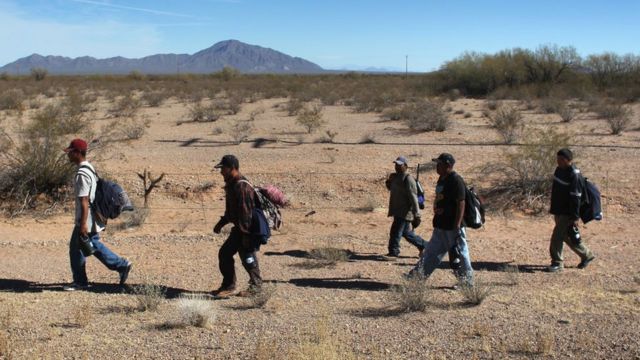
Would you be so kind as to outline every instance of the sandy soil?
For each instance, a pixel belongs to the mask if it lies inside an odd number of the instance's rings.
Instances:
[[[14,358],[285,358],[297,356],[309,342],[331,353],[347,353],[357,358],[411,359],[424,358],[640,358],[639,332],[640,308],[640,250],[634,225],[640,212],[640,193],[638,189],[640,132],[631,130],[620,136],[607,135],[606,123],[585,112],[570,124],[562,123],[558,116],[526,112],[525,118],[531,126],[565,128],[576,135],[577,164],[603,191],[606,220],[583,227],[583,237],[598,257],[585,271],[574,268],[580,260],[566,248],[566,270],[558,274],[545,273],[552,222],[550,216],[530,216],[519,213],[489,214],[485,228],[469,232],[469,244],[476,276],[492,288],[489,297],[479,306],[467,306],[446,263],[428,281],[432,301],[425,312],[400,313],[391,298],[391,289],[417,261],[417,251],[403,240],[400,260],[385,259],[389,220],[386,215],[387,194],[383,184],[396,156],[405,154],[413,165],[426,162],[445,150],[457,157],[457,170],[470,183],[483,183],[477,167],[502,160],[507,147],[495,145],[500,139],[482,115],[484,101],[462,99],[452,103],[452,108],[473,114],[469,119],[452,113],[453,127],[443,133],[409,133],[401,122],[382,122],[377,114],[357,114],[342,106],[324,107],[325,128],[337,132],[336,144],[313,143],[322,133],[309,134],[277,107],[284,99],[245,104],[239,115],[226,116],[214,123],[175,123],[186,116],[187,108],[173,99],[159,108],[144,108],[141,113],[151,120],[147,133],[139,140],[116,143],[100,153],[95,162],[99,171],[117,179],[139,201],[143,186],[135,173],[148,169],[155,175],[166,173],[163,183],[151,194],[151,212],[144,227],[121,231],[107,230],[102,239],[115,251],[135,262],[129,285],[152,283],[166,286],[167,298],[157,311],[138,312],[136,296],[117,287],[117,274],[108,271],[95,259],[89,259],[88,274],[95,286],[89,292],[61,292],[62,284],[70,281],[67,244],[72,225],[72,202],[61,205],[49,216],[33,215],[0,220],[0,331]],[[284,210],[286,224],[259,253],[263,276],[276,291],[264,309],[251,309],[241,297],[211,302],[217,318],[210,328],[164,326],[178,316],[176,306],[178,296],[212,291],[222,279],[217,269],[217,251],[225,235],[213,235],[210,230],[223,211],[222,177],[210,168],[227,152],[239,156],[242,172],[256,184],[275,183],[291,198],[292,206]],[[248,143],[233,145],[227,131],[236,119],[246,119],[256,109],[265,109],[256,119],[252,136],[280,140],[255,149]],[[351,260],[329,268],[301,269],[308,250],[329,246],[352,250]],[[104,103],[94,115],[96,130],[112,120],[104,118]],[[430,195],[437,175],[433,171],[420,176]],[[427,219],[417,232],[428,239],[431,227]],[[503,271],[504,265],[516,265],[520,273],[514,277]],[[376,144],[357,144],[366,134],[375,137]],[[238,263],[239,284],[248,280]],[[635,106],[637,128],[640,107]],[[432,216],[428,205],[423,218]]]

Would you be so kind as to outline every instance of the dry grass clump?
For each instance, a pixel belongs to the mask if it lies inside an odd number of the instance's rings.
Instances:
[[[491,294],[492,290],[491,286],[476,278],[475,278],[472,284],[463,281],[459,284],[459,288],[461,293],[465,299],[467,304],[478,306]]]
[[[249,287],[250,296],[247,298],[249,307],[252,308],[264,308],[275,293],[276,289],[274,285],[270,284],[264,284],[259,287]]]
[[[149,90],[144,92],[141,96],[141,100],[150,107],[158,107],[162,105],[166,100],[168,96],[167,92],[161,91],[153,91]]]
[[[567,123],[572,121],[575,117],[576,113],[577,112],[565,103],[558,109],[558,114],[559,114],[563,122]]]
[[[421,100],[404,105],[403,110],[403,118],[408,127],[413,130],[420,131],[436,131],[440,132],[444,131],[449,127],[450,123],[449,116],[442,110],[442,104],[434,101],[426,100]]]
[[[138,304],[137,309],[140,311],[153,311],[157,310],[160,304],[164,301],[165,297],[165,288],[159,285],[148,283],[144,283],[142,284],[133,286],[132,290],[136,298]]]
[[[616,135],[620,134],[629,128],[633,114],[633,112],[630,108],[620,104],[601,104],[603,105],[597,106],[595,110],[599,117],[606,120],[612,134]]]
[[[349,250],[333,247],[322,247],[320,248],[315,248],[309,251],[309,256],[311,259],[329,261],[335,263],[348,261],[351,254]]]
[[[252,121],[243,120],[238,120],[229,128],[228,132],[231,137],[236,144],[239,144],[248,139],[252,133],[254,128]]]
[[[324,125],[325,123],[322,112],[323,109],[321,105],[315,105],[310,108],[305,108],[299,112],[296,121],[297,123],[305,128],[309,134],[315,131]]]
[[[502,270],[505,275],[506,279],[506,284],[511,286],[515,286],[519,284],[520,278],[520,274],[519,269],[517,265],[505,265]]]
[[[205,105],[199,101],[194,103],[189,107],[188,111],[187,120],[178,122],[178,125],[189,122],[213,122],[219,119],[220,115],[218,112],[217,107],[215,103],[209,105]]]
[[[551,180],[556,164],[556,152],[560,149],[569,145],[571,137],[567,134],[559,132],[552,127],[545,130],[528,129],[523,135],[524,144],[516,149],[505,151],[503,157],[505,162],[488,164],[481,169],[481,174],[487,179],[495,183],[485,194],[487,209],[504,211],[509,208],[517,208],[527,212],[540,213],[546,210],[548,205],[547,199],[550,192]]]
[[[90,323],[92,319],[93,311],[89,304],[84,303],[74,307],[73,312],[72,326],[73,325],[80,328],[84,328]]]
[[[514,107],[505,106],[498,109],[496,113],[492,116],[490,116],[490,121],[492,125],[499,133],[502,137],[505,143],[510,144],[516,142],[521,137],[524,127],[520,111]]]
[[[338,134],[337,132],[329,130],[326,130],[324,135],[323,135],[314,142],[319,143],[334,143],[335,139],[335,138]]]
[[[285,109],[287,112],[289,116],[295,116],[299,114],[304,108],[304,103],[300,99],[295,97],[291,97],[287,102],[285,105]]]
[[[425,277],[421,275],[416,275],[402,280],[401,284],[393,287],[392,294],[395,303],[397,303],[400,310],[406,312],[418,312],[425,311],[429,305],[429,301],[431,296],[431,289],[427,284]]]
[[[211,301],[202,295],[193,295],[195,296],[181,297],[177,300],[177,306],[181,319],[180,318],[181,324],[203,328],[210,329],[215,321],[216,314]]]
[[[376,139],[374,135],[369,133],[367,133],[362,136],[358,143],[361,144],[374,144],[376,143]]]
[[[296,360],[354,360],[358,358],[356,354],[344,343],[344,339],[339,332],[332,332],[329,330],[335,328],[328,316],[323,316],[316,321],[315,328],[312,333],[302,338],[290,347],[286,358]]]
[[[24,106],[23,101],[24,103],[25,96],[23,91],[19,89],[10,89],[6,90],[0,94],[0,110],[14,110],[20,112],[24,111]]]
[[[5,359],[13,359],[14,343],[13,335],[10,328],[13,321],[13,312],[11,308],[9,308],[1,315],[0,320],[0,358]]]
[[[560,99],[553,97],[547,97],[540,100],[540,108],[543,113],[550,114],[558,113],[559,114],[562,108],[566,107],[566,104]]]
[[[135,117],[131,118],[118,118],[103,127],[102,131],[101,140],[105,142],[123,141],[140,139],[146,132],[146,129],[149,128],[151,122],[149,118],[140,118]]]
[[[108,110],[108,114],[114,117],[133,117],[138,112],[142,105],[141,101],[134,96],[130,91],[123,96],[116,100],[112,107]]]

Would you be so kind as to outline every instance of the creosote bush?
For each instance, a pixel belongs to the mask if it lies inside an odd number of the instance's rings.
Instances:
[[[234,123],[228,131],[236,145],[239,144],[248,139],[254,129],[252,121],[244,120],[245,121],[239,120]]]
[[[134,96],[130,91],[123,96],[116,100],[114,104],[108,111],[109,114],[114,117],[133,117],[137,113],[141,106],[141,101]]]
[[[205,105],[201,102],[197,102],[192,104],[189,108],[188,120],[183,122],[214,122],[220,118],[220,114],[218,113],[217,106],[215,103],[209,105]]]
[[[306,108],[301,111],[298,115],[296,121],[299,125],[303,126],[307,131],[308,133],[312,133],[324,125],[325,123],[322,112],[322,106],[318,105],[315,105],[311,108]]]
[[[520,137],[524,128],[524,125],[522,120],[522,116],[519,110],[514,107],[503,106],[498,109],[494,115],[490,116],[490,121],[492,125],[499,133],[502,137],[505,143],[510,144],[516,142]]]
[[[606,120],[612,134],[617,135],[628,129],[628,128],[631,123],[631,119],[633,115],[633,112],[630,108],[620,104],[604,104],[597,107],[596,111],[599,117],[603,118]]]
[[[442,109],[442,104],[435,101],[425,100],[421,100],[411,103],[405,104],[403,108],[403,118],[410,129],[418,131],[436,131],[440,132],[444,131],[449,127],[450,123],[449,117]]]

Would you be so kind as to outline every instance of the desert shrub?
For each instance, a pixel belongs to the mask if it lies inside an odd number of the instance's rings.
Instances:
[[[6,90],[0,94],[0,110],[13,110],[21,112],[25,109],[23,104],[25,97],[24,92],[19,89],[9,89],[11,90]]]
[[[309,109],[307,107],[299,113],[296,120],[297,123],[302,126],[306,129],[308,133],[311,133],[323,126],[325,122],[323,119],[322,106],[316,105]]]
[[[209,329],[212,327],[216,314],[212,305],[203,295],[198,296],[180,297],[178,300],[177,306],[181,317],[181,322],[186,325]]]
[[[154,91],[148,90],[150,91],[145,91],[141,96],[141,100],[145,103],[150,107],[158,107],[162,105],[166,100],[168,96],[164,91]]]
[[[540,100],[540,108],[542,112],[548,114],[559,113],[562,108],[567,105],[562,100],[554,97],[547,97]]]
[[[31,99],[30,99],[28,104],[29,108],[29,109],[36,110],[41,108],[43,104],[39,99],[35,98]]]
[[[351,254],[351,252],[345,249],[338,248],[327,246],[328,247],[315,248],[308,252],[311,259],[318,260],[329,261],[334,263],[348,261]]]
[[[133,140],[140,139],[145,134],[146,130],[150,125],[150,119],[146,118],[138,118],[134,117],[132,118],[122,118],[114,121],[105,127],[103,135],[105,141],[114,141]]]
[[[137,113],[141,106],[141,101],[134,96],[130,91],[123,96],[116,100],[114,104],[108,111],[109,114],[114,117],[133,117]]]
[[[567,123],[572,121],[574,118],[576,113],[575,113],[574,109],[573,109],[565,103],[559,108],[557,112],[560,116],[563,122]]]
[[[251,121],[245,121],[236,121],[231,127],[228,132],[231,136],[236,144],[239,144],[248,139],[253,131],[253,125]]]
[[[447,97],[449,101],[455,101],[459,99],[461,95],[461,93],[459,89],[452,89],[447,92]]]
[[[219,119],[220,115],[216,109],[216,107],[214,104],[210,105],[205,105],[201,102],[196,102],[189,107],[188,120],[180,122],[178,123],[180,124],[184,122],[213,122]]]
[[[46,69],[42,68],[32,68],[30,71],[31,76],[34,80],[38,81],[42,81],[43,80],[47,77],[48,73],[48,71]]]
[[[486,104],[488,109],[494,111],[500,106],[500,102],[494,99],[489,99]]]
[[[224,66],[222,70],[214,74],[222,80],[227,82],[240,76],[240,72],[236,69],[232,67],[228,66]]]
[[[471,118],[473,116],[470,112],[466,112],[464,115],[464,118]]]
[[[285,106],[285,108],[289,116],[293,116],[297,115],[302,111],[304,110],[304,103],[299,99],[295,97],[291,97],[287,102]]]
[[[485,195],[487,208],[493,210],[504,210],[508,208],[515,208],[536,213],[540,213],[546,209],[548,203],[547,199],[550,193],[552,176],[556,166],[556,153],[560,149],[569,145],[571,137],[567,134],[559,132],[553,128],[543,130],[529,129],[523,134],[524,144],[513,150],[506,150],[503,156],[504,162],[486,165],[481,169],[481,173],[487,180],[495,182]]]
[[[148,283],[144,283],[142,284],[133,286],[132,290],[136,298],[138,306],[137,307],[139,311],[156,311],[165,298],[165,288],[159,285]]]
[[[436,102],[427,100],[422,100],[403,105],[403,117],[408,127],[413,130],[420,131],[436,131],[440,132],[444,131],[449,127],[450,121],[446,113],[442,109],[442,105]]]
[[[395,121],[400,120],[404,118],[403,108],[401,107],[394,107],[387,109],[383,112],[382,117],[384,120]]]
[[[359,113],[374,112],[378,113],[382,112],[387,108],[399,102],[397,95],[391,92],[374,90],[369,89],[364,91],[358,92],[353,99],[354,110]]]
[[[76,119],[86,112],[90,111],[90,105],[96,101],[96,98],[87,94],[82,94],[77,89],[73,89],[68,91],[66,97],[62,100],[61,104],[65,109],[67,116],[71,117]]]
[[[497,130],[504,140],[505,143],[510,144],[518,140],[522,133],[524,126],[520,111],[513,107],[502,106],[490,119],[491,125]]]
[[[117,231],[120,230],[124,230],[139,227],[143,225],[146,221],[150,213],[150,209],[139,206],[134,206],[134,210],[123,213],[120,218],[120,222],[114,224],[112,228]]]
[[[236,91],[237,92],[232,92],[228,94],[228,98],[227,100],[228,104],[228,108],[231,114],[235,114],[234,115],[239,113],[245,100],[245,97],[244,93]]]
[[[93,311],[89,304],[85,303],[80,305],[73,308],[72,321],[72,325],[81,328],[85,328],[91,322]]]
[[[399,285],[393,286],[392,295],[400,310],[406,312],[424,311],[428,307],[431,294],[431,290],[427,285],[425,277],[420,275],[415,275],[402,281]]]
[[[517,265],[505,265],[502,269],[506,277],[506,284],[512,286],[514,286],[518,284],[520,279],[520,274],[519,269]]]
[[[248,291],[249,291],[249,298],[248,296],[249,307],[254,308],[264,308],[274,294],[276,290],[275,286],[270,284],[264,284],[259,287],[250,287]]]
[[[458,285],[461,293],[465,299],[468,304],[475,305],[479,305],[491,294],[492,290],[490,285],[481,281],[476,277],[472,283],[462,282]]]
[[[628,129],[628,128],[631,123],[631,119],[633,115],[633,112],[630,108],[620,104],[604,104],[597,107],[596,111],[599,117],[604,118],[609,126],[611,133],[617,135]]]
[[[460,115],[464,114],[464,110],[460,109],[459,109],[453,112],[455,113],[453,114]]]
[[[334,131],[328,130],[326,130],[324,135],[317,139],[316,142],[317,143],[334,143],[335,139],[338,133]]]
[[[0,80],[5,81],[9,80],[11,78],[9,74],[5,71],[5,72],[0,73]]]
[[[126,76],[130,79],[136,81],[140,81],[145,79],[145,75],[141,72],[137,70],[132,70],[134,71],[128,72],[130,73]]]

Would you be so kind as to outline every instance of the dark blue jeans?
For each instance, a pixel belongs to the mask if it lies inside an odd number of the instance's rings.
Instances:
[[[412,244],[419,250],[421,250],[426,246],[426,242],[419,236],[413,231],[412,226],[410,222],[402,218],[398,217],[394,217],[394,220],[391,227],[388,248],[389,254],[399,255],[400,251],[400,239],[403,237]]]
[[[85,268],[86,262],[86,258],[82,253],[79,246],[80,234],[79,227],[75,226],[70,241],[69,252],[72,275],[73,275],[73,282],[80,285],[88,285],[88,280]],[[104,245],[101,241],[98,233],[88,234],[96,251],[95,250],[94,256],[108,268],[114,271],[121,271],[125,269],[127,265],[127,260],[117,255]]]

